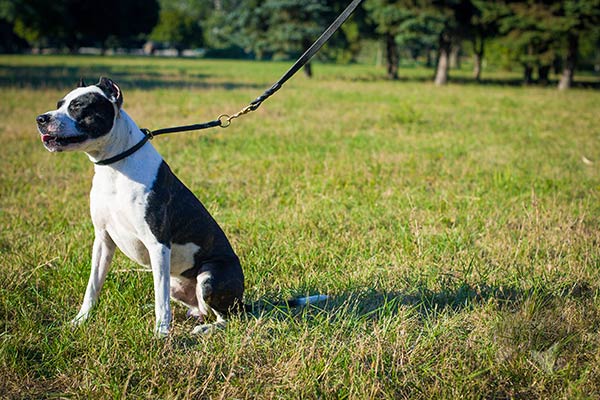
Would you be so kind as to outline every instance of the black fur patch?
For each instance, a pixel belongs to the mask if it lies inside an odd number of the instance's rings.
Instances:
[[[152,232],[160,243],[170,246],[171,243],[180,244],[194,243],[201,248],[195,256],[195,261],[197,265],[216,259],[238,259],[224,233],[206,209],[196,197],[172,172],[164,160],[159,168],[158,173],[149,195],[145,218]]]
[[[99,93],[86,93],[74,99],[69,103],[68,110],[69,115],[75,120],[79,131],[86,134],[93,139],[107,134],[112,128],[115,115],[114,105],[107,99]]]
[[[110,79],[105,77],[101,77],[99,82],[96,86],[100,88],[111,102],[113,102],[120,108],[123,103],[123,96],[122,92],[116,83]]]
[[[204,299],[209,306],[225,316],[244,309],[242,298],[244,290],[244,275],[239,261],[223,231],[201,203],[187,187],[173,174],[167,164],[163,161],[160,166],[154,183],[148,197],[145,219],[151,230],[161,244],[165,245],[194,243],[200,247],[194,256],[194,265],[180,275],[190,279],[196,278],[200,272],[208,272],[211,276],[203,285]]]

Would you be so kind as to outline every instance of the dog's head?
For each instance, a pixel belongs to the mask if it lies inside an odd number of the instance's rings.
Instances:
[[[37,116],[36,120],[43,144],[50,152],[71,151],[79,150],[87,151],[93,142],[100,138],[104,137],[112,131],[123,101],[122,91],[112,80],[102,77],[97,85],[86,86],[84,82],[80,80],[78,87],[69,93],[57,103],[57,109]]]

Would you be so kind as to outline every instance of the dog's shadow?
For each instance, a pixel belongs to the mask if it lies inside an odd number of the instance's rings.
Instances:
[[[346,320],[359,321],[369,320],[375,323],[384,318],[401,318],[401,313],[407,310],[424,319],[434,319],[448,311],[459,313],[492,301],[501,309],[509,312],[517,310],[530,298],[557,299],[577,298],[584,299],[594,296],[599,289],[586,282],[577,281],[557,288],[543,290],[539,288],[523,289],[512,286],[494,285],[483,283],[472,283],[463,282],[433,291],[424,285],[418,285],[406,291],[385,291],[368,288],[361,288],[337,295],[332,296],[324,302],[298,308],[276,305],[276,302],[262,301],[257,302],[254,311],[239,317],[243,325],[255,320],[267,320],[271,322],[294,320],[296,324],[319,325],[327,318],[329,324],[343,324]],[[185,335],[177,335],[172,340],[174,347],[189,348],[204,342],[209,336]],[[187,327],[194,326],[186,321]]]

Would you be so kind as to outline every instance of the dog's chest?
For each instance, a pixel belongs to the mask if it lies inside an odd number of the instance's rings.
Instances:
[[[158,168],[149,169],[147,165],[142,174],[126,174],[111,172],[97,174],[94,178],[90,199],[92,219],[96,230],[106,230],[119,249],[129,258],[144,266],[150,266],[150,260],[147,248],[150,245],[156,245],[159,240],[148,223],[149,213],[156,212],[153,207],[149,207],[149,199],[155,184]],[[181,244],[171,244],[171,255],[170,270],[171,274],[178,274],[194,266],[194,257],[200,247],[192,242]]]
[[[123,253],[138,263],[146,266],[150,265],[147,245],[155,240],[145,221],[146,207],[149,187],[152,183],[153,179],[150,173],[141,180],[139,176],[133,177],[111,172],[105,174],[99,173],[95,175],[90,196],[90,204],[92,219],[96,230],[105,230]]]

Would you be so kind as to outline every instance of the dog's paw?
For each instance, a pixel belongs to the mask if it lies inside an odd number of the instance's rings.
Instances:
[[[194,335],[207,335],[212,334],[216,332],[225,328],[226,326],[226,322],[224,321],[221,321],[209,324],[204,324],[198,325],[193,329],[191,333]]]
[[[189,318],[193,318],[197,321],[196,322],[200,323],[204,322],[206,315],[200,312],[201,311],[197,308],[189,308],[186,313],[186,317]]]
[[[71,327],[75,328],[83,324],[88,318],[89,314],[87,313],[79,313],[81,314],[77,314],[75,318],[73,318],[70,322]]]
[[[154,336],[159,339],[161,339],[166,338],[169,334],[170,330],[168,324],[160,324],[155,327],[154,332]]]

